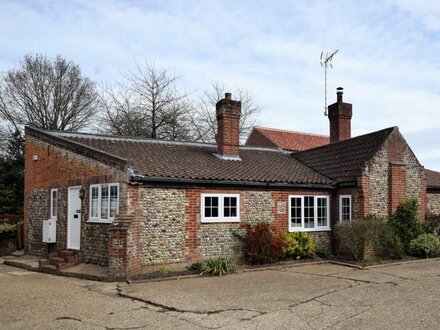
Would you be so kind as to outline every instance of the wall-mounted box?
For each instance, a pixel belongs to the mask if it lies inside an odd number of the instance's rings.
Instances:
[[[51,219],[43,221],[43,242],[48,243],[55,243],[56,241],[56,220],[54,219]]]

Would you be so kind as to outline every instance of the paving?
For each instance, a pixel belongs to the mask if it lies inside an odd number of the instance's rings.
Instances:
[[[205,277],[131,284],[121,283],[104,283],[32,272],[0,264],[0,328],[17,329],[39,328],[44,329],[145,329],[153,328],[208,329],[222,328],[233,329],[255,329],[259,328],[282,329],[385,329],[389,328],[410,329],[440,329],[440,259],[426,261],[366,269],[361,270],[332,264],[307,265],[243,273],[220,277]]]

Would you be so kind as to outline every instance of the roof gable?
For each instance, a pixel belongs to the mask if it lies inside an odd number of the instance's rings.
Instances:
[[[297,151],[302,151],[324,145],[329,143],[329,136],[308,133],[284,130],[255,126],[252,131],[245,145],[260,146],[268,146],[272,145],[286,150]]]
[[[356,178],[362,174],[362,169],[366,162],[373,157],[393,131],[398,129],[395,127],[385,129],[349,139],[293,154],[293,157],[299,160],[308,166],[338,182],[351,182],[356,181]]]

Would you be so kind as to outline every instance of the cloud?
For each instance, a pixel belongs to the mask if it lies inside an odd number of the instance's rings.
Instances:
[[[370,1],[279,1],[275,2],[255,1],[114,1],[50,1],[38,0],[31,2],[23,1],[0,2],[0,41],[3,46],[0,56],[0,70],[6,70],[16,64],[24,54],[38,52],[53,56],[61,54],[73,60],[80,65],[86,75],[99,82],[119,80],[121,71],[133,69],[134,60],[155,59],[157,64],[176,70],[177,75],[182,75],[181,84],[196,96],[209,86],[212,81],[221,81],[232,87],[239,86],[249,89],[263,107],[262,120],[273,127],[323,133],[328,133],[328,119],[323,116],[324,100],[324,73],[319,63],[320,51],[341,50],[334,58],[334,69],[329,69],[328,90],[328,103],[335,101],[335,88],[341,85],[345,88],[344,99],[354,104],[353,133],[357,135],[390,126],[399,126],[404,135],[419,134],[412,147],[419,157],[440,150],[435,144],[428,148],[418,140],[428,140],[440,121],[439,107],[440,101],[440,60],[440,43],[438,39],[440,6],[437,2],[397,1],[374,2]]]

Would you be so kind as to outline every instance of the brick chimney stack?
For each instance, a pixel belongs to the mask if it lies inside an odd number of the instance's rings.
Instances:
[[[241,102],[232,100],[232,93],[225,93],[225,98],[216,103],[216,114],[218,127],[217,140],[217,146],[218,154],[224,159],[234,159],[239,160],[239,124],[241,113]]]
[[[343,102],[343,88],[338,86],[337,91],[337,102],[333,104],[328,107],[328,115],[330,123],[330,143],[336,142],[344,140],[351,138],[351,128],[352,108],[352,104]]]

